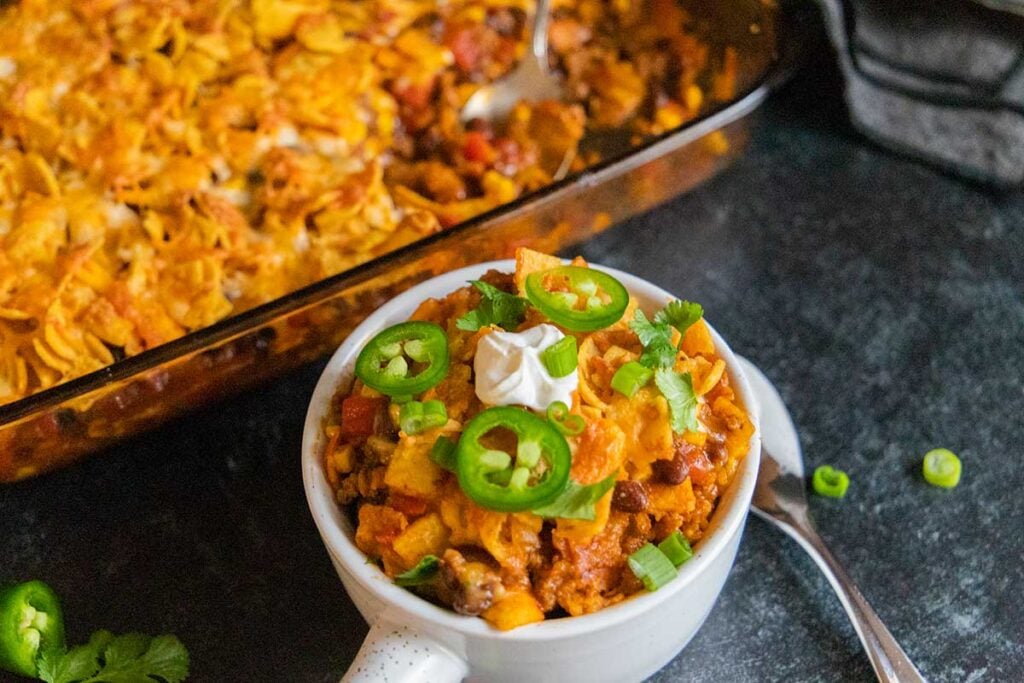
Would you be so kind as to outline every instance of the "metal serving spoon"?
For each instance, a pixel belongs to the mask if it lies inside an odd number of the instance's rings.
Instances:
[[[530,50],[513,71],[503,78],[478,90],[468,99],[460,114],[462,122],[477,118],[492,121],[500,121],[505,119],[519,100],[535,101],[553,99],[563,99],[565,89],[562,80],[550,71],[548,60],[548,28],[550,16],[550,0],[537,0],[531,31],[528,37]]]
[[[742,357],[740,362],[750,382],[754,394],[760,406],[763,444],[760,468],[753,499],[753,510],[758,516],[775,525],[795,540],[808,553],[828,579],[846,611],[869,657],[878,679],[884,683],[924,683],[925,680],[840,564],[829,551],[816,531],[810,517],[805,491],[806,483],[801,452],[795,429],[786,407],[779,394],[760,370]]]

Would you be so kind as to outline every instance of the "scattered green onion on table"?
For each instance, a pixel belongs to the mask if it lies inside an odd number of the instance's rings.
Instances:
[[[843,498],[846,494],[849,484],[849,478],[847,474],[841,470],[832,467],[828,465],[823,465],[816,468],[812,476],[812,487],[816,494],[826,497],[837,498]]]
[[[930,450],[924,457],[922,467],[923,475],[926,481],[934,486],[945,488],[953,488],[957,486],[960,480],[962,468],[961,460],[952,451],[942,448]]]

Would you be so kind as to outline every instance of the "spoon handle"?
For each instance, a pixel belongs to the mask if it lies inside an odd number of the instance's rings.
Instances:
[[[548,29],[550,17],[550,8],[551,0],[537,0],[531,29],[530,42],[532,54],[545,71],[549,68],[548,63]]]
[[[828,580],[842,603],[869,657],[878,679],[884,683],[925,683],[925,680],[842,566],[827,548],[806,515],[786,515],[782,519],[773,515],[769,518],[798,542],[817,564]]]

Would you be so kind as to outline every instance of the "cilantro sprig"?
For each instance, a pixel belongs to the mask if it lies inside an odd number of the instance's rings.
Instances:
[[[637,309],[630,327],[637,335],[644,349],[639,362],[653,369],[673,366],[678,350],[672,343],[672,328],[678,330],[681,335],[685,335],[687,329],[703,317],[703,310],[700,304],[687,301],[674,300],[656,313],[652,321],[648,319],[641,309]]]
[[[475,331],[488,325],[496,325],[507,330],[515,328],[523,321],[528,304],[526,299],[503,291],[485,282],[477,280],[469,282],[482,294],[480,305],[457,319],[456,326],[460,330]]]
[[[650,322],[642,310],[637,309],[634,315],[634,320],[630,323],[630,327],[637,335],[643,347],[639,362],[647,367],[654,369],[673,366],[678,349],[671,343],[671,327],[668,323]]]
[[[189,657],[184,645],[173,635],[152,637],[136,633],[115,636],[107,631],[96,631],[87,643],[60,654],[43,654],[38,663],[38,678],[49,683],[154,683],[161,681],[168,683],[179,683],[188,677]]]
[[[666,399],[670,412],[670,420],[673,432],[696,431],[699,427],[696,416],[698,401],[692,385],[692,379],[690,373],[680,373],[667,368],[660,368],[655,371],[654,381],[656,385]]]
[[[676,299],[658,311],[650,321],[641,310],[637,309],[630,327],[637,335],[643,347],[639,362],[644,365],[655,370],[655,383],[669,405],[672,430],[677,433],[697,429],[699,425],[696,416],[698,401],[692,386],[692,378],[689,373],[679,373],[673,369],[679,350],[672,342],[672,328],[684,336],[688,328],[702,318],[703,310],[700,304]]]
[[[618,475],[617,471],[601,481],[588,485],[582,485],[570,479],[567,488],[551,503],[531,511],[540,517],[584,520],[591,521],[596,518],[596,504],[601,497],[614,486]]]
[[[698,303],[680,300],[674,300],[661,310],[656,313],[654,319],[656,323],[667,323],[679,331],[684,336],[688,328],[703,317],[703,307]]]

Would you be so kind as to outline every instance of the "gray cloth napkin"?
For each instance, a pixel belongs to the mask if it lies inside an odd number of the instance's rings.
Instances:
[[[929,161],[964,176],[1003,187],[1024,186],[1024,2],[1020,0],[987,0],[983,3],[964,0],[820,0],[846,81],[846,94],[853,121],[861,131],[882,144]]]

